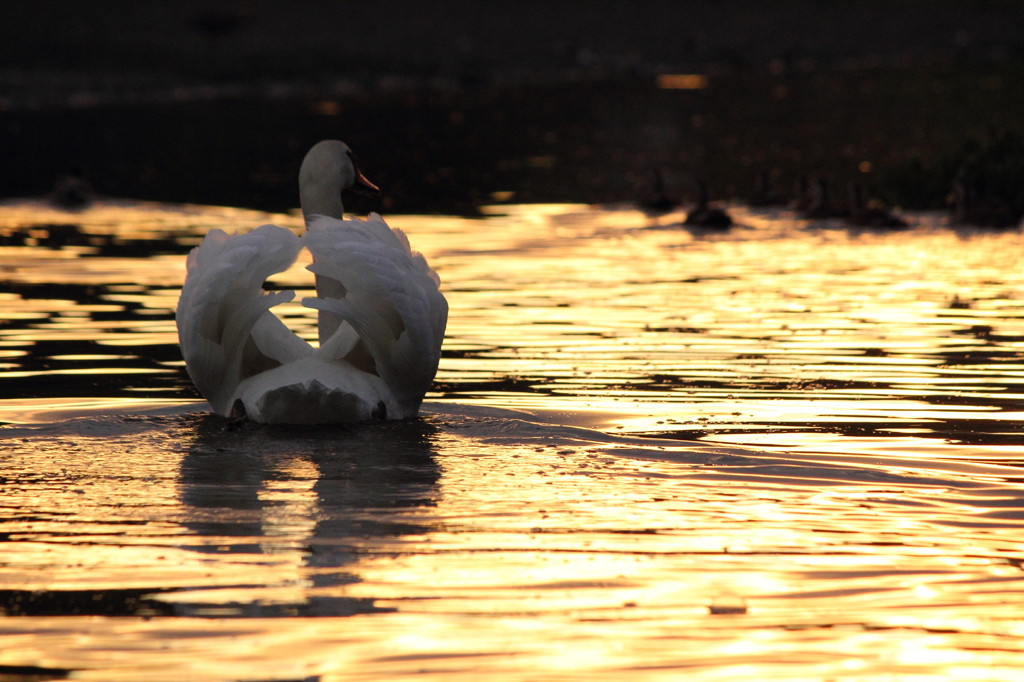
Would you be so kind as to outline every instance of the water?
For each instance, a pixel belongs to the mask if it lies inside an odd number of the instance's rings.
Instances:
[[[176,345],[173,313],[187,252],[209,228],[244,229],[269,221],[299,227],[297,217],[218,208],[106,202],[77,214],[19,201],[0,214],[0,509],[0,679],[168,680],[553,679],[1005,680],[1024,666],[1022,414],[1024,283],[1021,233],[953,229],[937,216],[915,215],[911,229],[894,233],[802,222],[785,211],[734,210],[741,226],[725,234],[683,230],[677,214],[654,220],[626,207],[498,206],[482,219],[393,215],[440,274],[452,311],[436,388],[417,422],[298,429],[235,425],[206,413],[187,381]],[[267,286],[312,287],[300,263]],[[296,305],[278,312],[307,338],[314,324]]]

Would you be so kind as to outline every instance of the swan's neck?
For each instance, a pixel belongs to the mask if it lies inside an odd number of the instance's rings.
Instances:
[[[697,188],[695,205],[698,210],[705,210],[707,207],[709,202],[708,193],[706,185],[702,180],[697,183]]]
[[[302,212],[307,223],[312,215],[322,215],[342,220],[344,211],[339,184],[338,182],[329,183],[317,182],[310,182],[300,185],[300,203]]]

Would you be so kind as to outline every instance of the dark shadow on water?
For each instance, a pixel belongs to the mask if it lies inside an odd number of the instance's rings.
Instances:
[[[0,682],[44,682],[52,680],[67,679],[75,671],[66,669],[39,667],[41,666],[18,666],[0,665]]]
[[[173,606],[148,597],[155,592],[150,588],[89,590],[0,590],[0,615],[7,616],[107,616],[112,617],[173,615]]]

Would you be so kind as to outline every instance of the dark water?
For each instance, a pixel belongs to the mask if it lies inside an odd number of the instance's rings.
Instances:
[[[520,83],[501,88],[433,85],[418,81],[394,91],[359,82],[308,88],[282,84],[279,97],[250,86],[190,86],[128,97],[102,96],[80,107],[11,107],[0,123],[0,140],[8,160],[0,170],[0,195],[15,197],[44,193],[74,163],[102,195],[286,211],[296,204],[296,172],[304,151],[321,138],[342,138],[358,151],[369,175],[386,191],[375,201],[354,199],[355,211],[473,214],[493,201],[601,203],[641,199],[651,193],[654,172],[662,173],[669,196],[679,201],[693,199],[695,177],[706,181],[714,198],[749,199],[765,173],[787,199],[799,177],[822,176],[841,200],[850,181],[864,183],[873,197],[911,209],[945,209],[955,173],[968,157],[967,147],[1008,131],[1019,136],[1022,70],[1015,62],[923,66],[901,69],[860,67],[843,70],[726,71],[709,75],[706,88],[686,90],[659,89],[656,74],[574,82]]]

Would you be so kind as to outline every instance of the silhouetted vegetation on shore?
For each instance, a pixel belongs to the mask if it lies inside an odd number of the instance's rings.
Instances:
[[[493,6],[455,15],[442,28],[429,23],[438,10],[393,0],[357,11],[326,3],[240,3],[213,13],[200,1],[146,7],[112,0],[86,4],[44,0],[38,5],[3,9],[15,31],[0,62],[0,142],[7,162],[0,167],[0,197],[42,194],[74,163],[100,194],[280,210],[296,206],[295,171],[303,150],[318,139],[341,136],[380,166],[369,170],[386,191],[381,202],[357,207],[399,211],[468,213],[500,196],[518,202],[576,201],[596,203],[640,199],[658,172],[664,194],[684,203],[692,177],[702,177],[712,197],[747,199],[770,176],[781,201],[800,176],[822,177],[838,189],[857,182],[869,199],[908,209],[944,209],[959,196],[962,205],[1005,202],[1008,214],[1020,216],[1020,129],[1024,111],[1024,44],[1013,27],[1024,12],[1011,3],[862,3],[789,3],[770,9],[745,0],[723,3],[604,3],[588,14],[575,2]],[[693,73],[692,89],[659,88],[659,74]],[[42,23],[53,27],[47,40],[33,42],[26,27]],[[90,31],[72,31],[67,23],[75,18]]]

